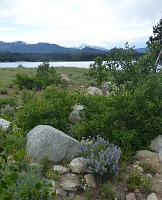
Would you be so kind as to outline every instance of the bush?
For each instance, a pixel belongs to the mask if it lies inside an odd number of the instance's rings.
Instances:
[[[39,200],[48,199],[46,200],[52,199],[52,196],[50,194],[50,186],[51,186],[47,181],[43,181],[40,176],[40,174],[41,170],[37,167],[39,166],[31,166],[28,170],[27,172],[23,172],[19,173],[19,179],[15,182],[15,186],[12,190],[12,195],[13,193],[12,199],[14,200],[29,199],[41,199]]]
[[[26,132],[30,130],[36,126],[41,124],[53,126],[55,128],[60,130],[64,132],[67,132],[69,128],[68,118],[71,111],[71,106],[74,105],[73,102],[72,98],[66,91],[62,92],[58,90],[55,88],[51,87],[46,89],[41,98],[36,98],[32,100],[28,101],[26,97],[25,98],[26,104],[24,104],[23,108],[17,111],[16,116],[16,122],[20,128],[21,128]]]
[[[93,138],[91,142],[88,145],[88,140],[86,140],[81,144],[80,148],[80,152],[82,156],[86,158],[85,162],[84,160],[84,165],[86,169],[87,173],[96,175],[98,177],[102,178],[106,175],[117,175],[120,169],[118,164],[120,157],[121,154],[121,150],[114,145],[109,143],[109,142],[100,137],[96,137],[98,138],[96,139]]]
[[[50,67],[49,63],[47,62],[41,63],[38,67],[36,75],[31,77],[26,74],[21,74],[23,75],[17,74],[16,77],[16,81],[15,79],[14,84],[19,85],[17,86],[21,89],[27,88],[25,89],[34,90],[32,89],[40,90],[45,88],[50,85],[54,84],[56,85],[61,83],[61,80],[58,74],[56,74],[54,67]]]

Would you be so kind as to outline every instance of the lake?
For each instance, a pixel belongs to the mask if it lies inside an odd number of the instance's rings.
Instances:
[[[77,61],[73,62],[49,62],[50,66],[59,67],[69,67],[84,68],[89,68],[90,64],[94,62],[95,61]],[[19,66],[17,65],[21,65],[26,68],[30,68],[39,67],[37,66],[43,63],[41,62],[25,62],[22,61],[18,62],[0,62],[0,68],[15,68]]]

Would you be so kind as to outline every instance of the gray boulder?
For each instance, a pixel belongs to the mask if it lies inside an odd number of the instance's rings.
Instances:
[[[81,119],[81,118],[78,111],[72,111],[69,116],[69,121],[74,124],[82,120]]]
[[[84,168],[83,163],[85,159],[81,157],[77,158],[76,158],[72,160],[69,164],[69,166],[72,172],[75,173],[79,174],[83,172],[85,172],[85,166]]]
[[[66,74],[61,74],[61,79],[64,80],[68,83],[72,82],[71,81],[67,76]]]
[[[155,193],[151,193],[148,197],[147,195],[147,200],[158,200],[158,199]]]
[[[88,87],[87,89],[87,93],[93,95],[97,94],[103,96],[103,94],[102,90],[98,89],[100,88],[92,87]]]
[[[82,120],[81,119],[81,118],[79,114],[79,111],[82,111],[85,107],[84,106],[79,104],[74,104],[76,105],[72,106],[73,111],[69,114],[69,121],[74,124]]]
[[[6,131],[9,127],[10,126],[10,122],[4,119],[0,118],[0,126],[2,129],[2,130]]]
[[[105,82],[102,87],[103,94],[106,96],[109,92],[109,84],[110,86],[111,82]]]
[[[154,138],[151,142],[150,149],[154,151],[159,152],[159,149],[162,148],[162,135],[157,136],[155,139]]]
[[[55,163],[57,163],[64,160],[71,160],[77,155],[79,144],[79,142],[71,137],[60,131],[50,126],[46,125],[38,125],[30,131],[27,135],[27,142],[26,146],[27,154],[33,159],[39,161],[44,158],[47,158]]]

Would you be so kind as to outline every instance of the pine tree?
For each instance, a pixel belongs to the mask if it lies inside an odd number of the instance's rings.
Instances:
[[[146,42],[147,46],[147,49],[149,53],[152,60],[154,60],[155,65],[153,69],[154,72],[156,72],[157,68],[158,65],[162,65],[162,19],[160,19],[159,23],[156,24],[158,25],[153,26],[153,36],[151,36],[149,37],[149,41]]]

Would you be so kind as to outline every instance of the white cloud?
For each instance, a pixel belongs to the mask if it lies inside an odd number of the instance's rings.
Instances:
[[[23,41],[35,43],[41,41],[55,43],[62,45],[71,45],[75,44],[78,45],[83,42],[95,45],[106,45],[115,43],[119,41],[119,43],[124,43],[127,41],[133,42],[134,41],[138,42],[138,38],[148,38],[152,33],[152,26],[158,23],[162,13],[161,14],[162,1],[160,0],[116,0],[74,0],[30,0],[26,1],[22,0],[12,0],[12,5],[10,0],[0,0],[0,36],[1,40],[10,41],[23,40]],[[10,29],[6,35],[2,34],[2,29],[6,27]]]

